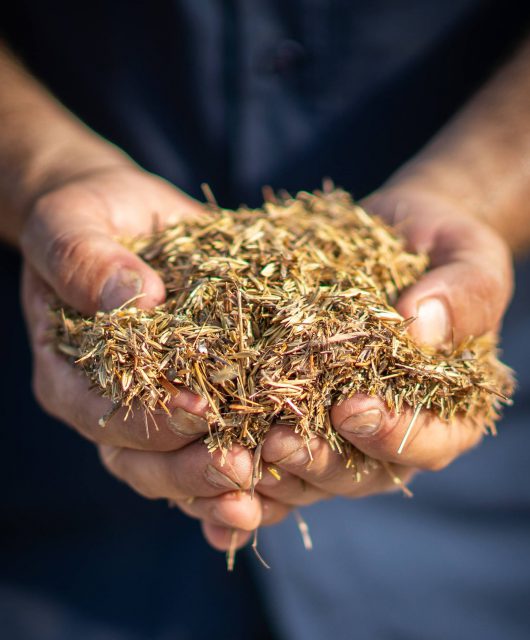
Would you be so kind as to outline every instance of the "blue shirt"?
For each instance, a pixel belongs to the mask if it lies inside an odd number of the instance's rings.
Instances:
[[[257,591],[279,639],[365,638],[385,640],[469,637],[523,639],[530,630],[530,433],[527,427],[530,343],[527,338],[529,266],[519,266],[518,293],[505,324],[504,356],[518,370],[520,386],[515,406],[507,412],[498,439],[491,438],[443,472],[417,477],[413,501],[397,495],[319,504],[305,510],[316,547],[309,555],[303,550],[293,520],[260,533],[262,552],[273,568],[270,572],[241,558],[238,573],[227,576],[222,558],[205,547],[196,524],[161,504],[147,502],[113,480],[101,468],[93,448],[67,428],[44,416],[30,398],[30,365],[21,318],[16,312],[2,314],[3,362],[1,383],[4,458],[0,470],[4,496],[0,522],[0,628],[9,630],[7,638],[157,638],[266,637],[267,628]],[[509,54],[523,33],[530,9],[522,2],[465,0],[178,0],[152,3],[96,0],[85,6],[63,0],[21,0],[0,14],[6,38],[33,71],[70,108],[97,131],[123,148],[137,161],[197,197],[202,182],[208,182],[222,205],[259,204],[263,185],[292,190],[317,188],[325,175],[361,197],[374,188],[424,144]],[[16,259],[3,252],[0,275],[6,309],[15,308],[17,294]]]

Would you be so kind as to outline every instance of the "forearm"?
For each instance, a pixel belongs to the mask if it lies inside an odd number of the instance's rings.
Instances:
[[[89,129],[67,110],[36,80],[25,70],[6,47],[0,43],[0,152],[0,239],[16,244],[23,226],[25,217],[32,204],[39,196],[55,186],[82,174],[108,166],[131,162],[123,153]]]
[[[411,186],[441,194],[447,199],[454,200],[460,210],[464,209],[494,227],[514,250],[527,250],[530,245],[530,37],[509,63],[505,65],[439,133],[426,147],[392,177],[386,186],[404,193]]]

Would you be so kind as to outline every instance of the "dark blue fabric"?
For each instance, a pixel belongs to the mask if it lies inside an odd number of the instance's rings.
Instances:
[[[202,0],[145,2],[121,0],[74,3],[63,0],[20,0],[0,10],[2,30],[31,69],[79,116],[143,165],[196,196],[206,180],[223,205],[258,204],[263,184],[291,190],[316,188],[327,175],[361,197],[379,184],[422,145],[510,53],[524,30],[530,7],[520,1],[466,0]],[[263,551],[274,568],[269,573],[252,564],[278,637],[309,640],[324,638],[429,639],[467,637],[523,639],[528,636],[530,509],[528,406],[528,267],[520,268],[520,292],[506,326],[506,355],[519,371],[521,392],[496,441],[492,439],[442,473],[422,476],[415,482],[416,497],[411,502],[394,495],[357,502],[336,501],[307,510],[317,549],[306,557],[291,521],[261,534]],[[266,628],[244,560],[235,576],[225,574],[223,560],[201,541],[198,526],[165,506],[145,501],[104,474],[91,445],[41,413],[30,398],[30,365],[21,317],[10,312],[0,315],[3,340],[0,376],[3,459],[0,468],[3,503],[0,520],[0,628],[8,639],[117,638],[257,638]],[[17,305],[17,261],[4,251],[0,278],[5,309]]]
[[[208,182],[223,205],[259,204],[263,184],[292,190],[317,187],[326,175],[360,195],[376,187],[398,166],[425,142],[508,54],[523,31],[529,8],[518,0],[254,0],[160,0],[154,4],[135,0],[95,0],[83,4],[59,0],[18,0],[4,17],[4,28],[11,42],[31,67],[71,109],[104,136],[114,141],[146,168],[160,174],[192,194],[200,195],[200,182]]]

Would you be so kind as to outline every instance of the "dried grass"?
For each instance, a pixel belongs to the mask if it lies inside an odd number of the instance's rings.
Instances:
[[[427,268],[426,256],[409,254],[392,230],[357,206],[345,191],[334,190],[273,198],[260,209],[239,208],[236,212],[208,205],[202,218],[126,243],[161,274],[169,293],[166,303],[149,312],[130,306],[85,319],[70,309],[55,310],[57,347],[82,367],[94,386],[117,407],[143,407],[149,413],[167,408],[170,396],[185,386],[208,400],[211,433],[207,441],[209,448],[226,451],[234,442],[256,449],[273,423],[286,424],[305,436],[322,435],[359,474],[372,464],[338,435],[329,421],[329,406],[359,392],[381,396],[390,408],[400,412],[405,406],[428,409],[448,421],[458,412],[493,430],[502,403],[507,401],[514,387],[511,372],[497,360],[494,336],[471,338],[440,353],[418,346],[405,331],[412,319],[403,319],[392,307],[400,291],[417,280]]]

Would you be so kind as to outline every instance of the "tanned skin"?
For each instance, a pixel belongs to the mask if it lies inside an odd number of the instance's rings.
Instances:
[[[112,308],[141,292],[139,306],[150,307],[164,300],[164,287],[156,273],[117,242],[117,237],[150,231],[155,211],[160,224],[173,224],[179,217],[201,215],[198,203],[166,181],[143,170],[124,153],[84,125],[31,76],[4,45],[0,55],[0,238],[20,249],[24,260],[23,301],[34,357],[34,391],[42,407],[97,445],[104,467],[144,496],[169,499],[189,515],[201,520],[206,538],[217,549],[227,549],[236,530],[236,547],[245,544],[256,527],[280,521],[295,507],[337,495],[354,498],[395,489],[387,472],[375,472],[354,485],[339,456],[319,437],[311,441],[313,463],[307,467],[307,448],[299,436],[278,425],[270,430],[262,450],[263,459],[280,469],[281,481],[266,473],[251,501],[252,455],[236,445],[222,466],[218,455],[211,456],[201,441],[207,430],[205,401],[185,391],[173,401],[171,420],[159,415],[159,430],[147,441],[140,415],[123,423],[123,414],[118,413],[104,430],[97,423],[110,404],[88,388],[87,379],[55,353],[46,338],[46,306],[51,292],[83,313]],[[412,249],[428,251],[433,268],[400,298],[397,309],[406,317],[418,317],[409,330],[423,343],[437,345],[452,339],[498,330],[512,291],[512,253],[527,251],[530,241],[530,39],[514,56],[421,151],[363,203],[368,209],[399,225]],[[450,426],[421,411],[403,454],[396,453],[412,417],[409,410],[395,416],[379,398],[358,396],[331,409],[332,424],[348,440],[368,454],[392,464],[394,471],[406,481],[417,469],[439,470],[480,441],[481,431],[458,418]]]

